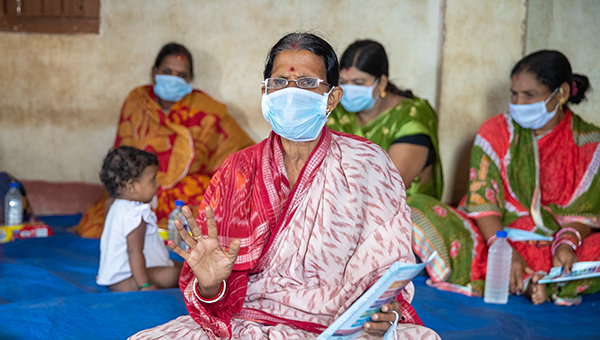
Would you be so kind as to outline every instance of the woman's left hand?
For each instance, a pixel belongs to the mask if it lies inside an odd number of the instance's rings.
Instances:
[[[398,321],[402,320],[402,315],[400,311],[400,305],[394,297],[390,304],[383,305],[380,313],[376,313],[371,316],[371,321],[364,324],[363,329],[370,335],[382,337],[388,330],[396,320],[397,317],[401,318]]]
[[[557,266],[563,267],[563,271],[567,274],[571,272],[574,262],[575,264],[578,260],[578,259],[574,251],[570,245],[566,244],[562,244],[558,246],[553,257],[553,267],[559,267]]]

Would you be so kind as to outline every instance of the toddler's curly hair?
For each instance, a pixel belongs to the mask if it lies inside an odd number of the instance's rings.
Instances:
[[[158,165],[158,159],[154,154],[129,146],[121,146],[112,149],[104,159],[100,175],[100,179],[109,193],[110,197],[117,197],[121,189],[125,187],[128,181],[132,179],[135,180],[141,176],[145,168],[152,165]]]

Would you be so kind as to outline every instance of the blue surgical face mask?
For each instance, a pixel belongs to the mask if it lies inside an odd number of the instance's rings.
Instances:
[[[350,85],[340,85],[344,92],[341,101],[342,106],[349,112],[358,112],[371,109],[377,101],[378,97],[377,95],[374,99],[372,96],[374,88],[377,86],[379,79],[372,86]]]
[[[188,94],[192,92],[192,86],[186,82],[183,78],[176,76],[168,75],[164,75],[157,74],[155,77],[154,93],[160,98],[168,102],[176,102],[184,98]]]
[[[512,117],[521,127],[529,129],[539,129],[546,125],[555,115],[559,106],[558,102],[552,113],[547,111],[546,105],[558,91],[558,88],[544,101],[542,101],[531,104],[515,104],[509,103],[509,110]]]
[[[261,104],[263,116],[270,124],[274,132],[280,136],[291,141],[298,142],[303,142],[312,141],[316,139],[327,121],[328,116],[326,112],[329,95],[333,89],[333,87],[327,94],[321,95],[311,91],[294,87],[288,87],[269,94],[265,92],[262,97],[262,102]]]

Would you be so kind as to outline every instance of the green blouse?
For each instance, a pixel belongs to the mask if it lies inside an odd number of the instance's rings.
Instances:
[[[407,195],[418,193],[429,195],[441,199],[443,187],[443,178],[439,150],[437,132],[437,115],[426,100],[415,97],[412,99],[405,99],[392,108],[382,113],[361,127],[355,113],[350,113],[340,104],[332,111],[328,119],[327,126],[335,130],[363,137],[377,144],[387,152],[394,141],[402,137],[420,134],[429,136],[436,152],[436,160],[433,166],[433,173],[432,180],[422,185],[418,176],[407,189]]]

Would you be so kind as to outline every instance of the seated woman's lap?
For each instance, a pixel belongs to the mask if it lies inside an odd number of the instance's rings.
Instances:
[[[289,326],[281,324],[274,326],[266,326],[249,320],[237,319],[235,318],[231,320],[232,330],[232,339],[250,339],[254,340],[289,339],[315,339],[317,334],[293,328]],[[186,315],[154,328],[142,331],[132,336],[129,340],[172,339],[172,340],[184,338],[187,340],[206,340],[210,338],[192,318],[191,316]],[[427,327],[411,324],[398,324],[397,329],[398,338],[423,339],[440,339],[437,333]],[[363,333],[358,339],[366,340],[379,339],[376,337]]]

